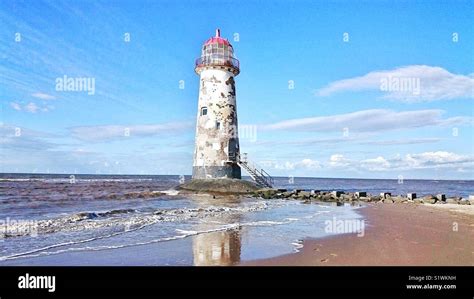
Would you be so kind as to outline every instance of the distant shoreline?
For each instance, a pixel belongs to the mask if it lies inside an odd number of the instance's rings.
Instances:
[[[124,177],[128,176],[133,177],[155,177],[174,176],[178,177],[183,176],[190,178],[192,174],[125,174],[102,174],[80,173],[32,173],[12,172],[0,172],[0,179],[2,176],[15,175],[45,176],[55,176],[68,177],[72,175],[77,176],[120,176]],[[323,179],[346,180],[367,180],[390,181],[398,181],[398,178],[355,178],[333,177],[320,177],[298,176],[294,176],[293,179]],[[409,178],[405,178],[404,181],[441,181],[445,182],[454,181],[460,182],[458,181],[474,182],[474,178],[470,179],[434,179],[436,178],[429,179]],[[288,179],[288,176],[272,176],[276,179]],[[243,176],[243,179],[250,179],[250,176]]]

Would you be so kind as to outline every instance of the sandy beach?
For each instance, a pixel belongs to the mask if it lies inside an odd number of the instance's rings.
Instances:
[[[474,206],[446,205],[428,205],[368,203],[365,208],[359,210],[366,218],[366,229],[364,237],[359,237],[355,234],[344,234],[321,239],[305,240],[300,252],[267,259],[257,260],[241,263],[248,266],[340,266],[344,265],[365,266],[449,266],[474,266]]]

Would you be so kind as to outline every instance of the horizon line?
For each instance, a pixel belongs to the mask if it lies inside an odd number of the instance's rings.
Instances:
[[[12,175],[10,174],[19,175],[60,175],[67,176],[76,175],[105,176],[175,176],[179,176],[183,175],[183,174],[103,174],[81,173],[38,173],[16,172],[0,172],[0,176],[5,175]],[[398,181],[398,178],[367,178],[345,177],[322,177],[300,176],[271,176],[274,178],[284,178],[286,179],[290,177],[297,178],[302,178],[325,179],[332,179],[355,180],[393,180]],[[423,179],[419,178],[403,178],[403,181],[411,180],[436,181],[474,181],[474,178],[470,179],[443,179],[427,178]],[[184,174],[183,176],[192,176],[192,174]],[[249,176],[241,176],[244,177],[252,178]]]

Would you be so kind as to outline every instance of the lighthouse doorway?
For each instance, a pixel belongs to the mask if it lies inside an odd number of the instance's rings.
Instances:
[[[235,162],[237,157],[238,149],[238,142],[236,138],[231,138],[230,140],[229,138],[228,150],[229,156],[229,160]]]

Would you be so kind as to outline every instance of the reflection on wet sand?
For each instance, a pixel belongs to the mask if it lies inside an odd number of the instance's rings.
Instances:
[[[233,265],[240,262],[241,246],[241,227],[230,230],[220,231],[202,234],[197,235],[193,237],[193,264],[197,266],[220,266]],[[230,198],[220,198],[208,200],[201,198],[199,202],[199,206],[204,206],[219,203],[238,203],[240,199]],[[215,221],[230,223],[238,223],[241,217],[237,215],[233,215],[228,217],[216,219],[209,219],[210,222]],[[206,223],[202,223],[197,226],[196,230],[199,231],[205,230],[208,228]]]
[[[240,229],[236,229],[238,230],[223,231],[204,234],[194,236],[193,243],[193,249],[194,265],[199,266],[216,266],[220,265],[224,266],[229,265],[233,265],[240,262],[241,244],[241,240]]]

